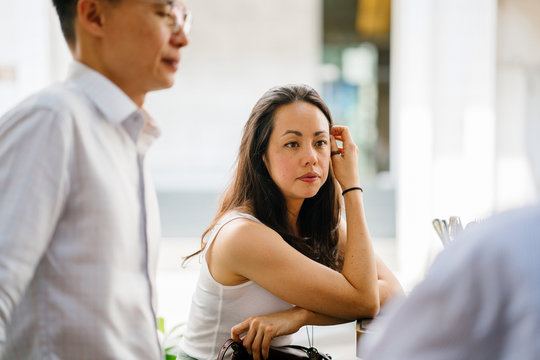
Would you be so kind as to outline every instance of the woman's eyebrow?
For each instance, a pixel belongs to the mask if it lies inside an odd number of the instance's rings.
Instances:
[[[303,136],[301,132],[294,130],[287,130],[280,136],[282,137],[288,134],[293,134],[298,136],[301,137]]]
[[[303,135],[300,131],[294,130],[287,130],[280,136],[282,137],[288,134],[292,134],[302,137]],[[324,134],[329,135],[328,131],[322,130],[320,131],[316,131],[313,136],[316,137],[322,134]]]

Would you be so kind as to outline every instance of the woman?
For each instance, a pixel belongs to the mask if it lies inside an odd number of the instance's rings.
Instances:
[[[382,303],[401,288],[395,277],[374,254],[365,219],[357,163],[358,150],[345,126],[333,126],[329,110],[317,93],[312,88],[302,85],[292,85],[270,89],[256,104],[245,127],[238,157],[238,164],[231,184],[225,193],[215,220],[203,236],[201,253],[203,261],[200,277],[193,299],[187,329],[181,344],[181,359],[215,359],[222,344],[230,337],[242,343],[255,360],[267,357],[270,344],[279,346],[290,343],[290,336],[304,325],[331,325],[377,315]],[[347,221],[341,218],[341,188]],[[338,148],[336,140],[343,142],[343,148]]]

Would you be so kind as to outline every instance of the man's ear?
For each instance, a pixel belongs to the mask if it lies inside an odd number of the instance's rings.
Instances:
[[[82,29],[91,35],[98,37],[100,37],[103,35],[104,15],[104,5],[101,1],[97,0],[79,0],[77,7],[77,18],[80,25]]]

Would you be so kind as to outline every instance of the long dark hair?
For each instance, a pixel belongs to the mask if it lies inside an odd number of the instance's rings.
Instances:
[[[288,219],[285,199],[270,175],[263,160],[274,125],[274,114],[280,106],[302,101],[313,105],[320,109],[328,121],[330,128],[333,124],[329,109],[316,91],[307,85],[287,85],[273,88],[266,92],[255,105],[245,126],[237,160],[237,166],[231,182],[224,194],[218,211],[211,225],[202,235],[201,250],[187,257],[186,260],[202,252],[206,244],[204,240],[206,235],[226,212],[237,210],[250,213],[266,225],[281,235],[286,242],[305,255],[314,260],[336,270],[341,268],[342,260],[338,250],[338,227],[340,219],[340,199],[336,190],[336,184],[331,168],[326,181],[315,196],[305,199],[299,213],[296,225],[300,236],[296,236]]]

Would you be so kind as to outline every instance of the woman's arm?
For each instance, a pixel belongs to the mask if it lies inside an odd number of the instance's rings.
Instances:
[[[344,323],[350,320],[340,318],[324,314],[318,313],[298,307],[294,307],[288,310],[271,314],[251,317],[236,325],[231,330],[231,338],[238,342],[241,342],[254,359],[267,358],[271,341],[274,337],[296,333],[303,325],[332,325]],[[388,299],[394,296],[403,294],[403,290],[397,279],[380,258],[376,255],[376,263],[377,269],[379,298],[381,307]],[[344,252],[346,248],[347,238],[347,229],[344,221],[342,221],[339,227],[339,242],[338,247],[340,252]],[[244,333],[244,337],[239,337]]]
[[[340,318],[318,313],[298,307],[294,307],[285,311],[261,316],[253,316],[234,326],[231,330],[231,338],[238,342],[242,343],[249,353],[256,359],[268,357],[270,342],[274,337],[296,333],[303,325],[334,325],[343,323],[349,321]],[[377,257],[377,265],[379,292],[379,297],[381,302],[381,306],[390,298],[397,295],[403,295],[403,291],[400,284],[392,273],[386,266],[381,259]],[[244,337],[239,337],[244,333]]]
[[[253,356],[255,360],[268,357],[270,342],[274,337],[296,333],[303,325],[332,325],[347,322],[345,320],[314,312],[298,307],[294,307],[284,311],[266,315],[251,317],[236,325],[231,330],[231,338],[238,342],[241,342],[248,352]],[[242,337],[239,336],[244,333],[247,333]]]
[[[333,325],[351,321],[346,319],[320,313],[298,307],[294,307],[288,310],[271,314],[251,317],[236,325],[231,330],[231,338],[238,342],[241,342],[254,359],[267,358],[271,341],[274,337],[296,333],[303,325]],[[401,286],[395,277],[380,258],[376,256],[377,278],[377,282],[381,307],[387,300],[395,295],[404,293]],[[342,253],[346,252],[347,236],[347,229],[345,221],[341,221],[339,228],[339,237],[338,250]],[[244,333],[244,337],[239,337]]]
[[[315,312],[298,307],[294,307],[284,311],[266,315],[251,317],[236,325],[231,330],[231,338],[242,344],[255,359],[267,358],[271,341],[274,337],[296,333],[302,326],[309,325],[335,325],[350,321],[335,317]],[[377,265],[379,292],[379,297],[381,302],[381,306],[390,298],[397,295],[403,295],[403,291],[400,284],[392,273],[386,266],[381,259],[377,257]],[[240,336],[245,333],[243,337]]]
[[[375,255],[376,259],[377,275],[380,305],[382,307],[386,302],[388,300],[394,296],[399,295],[404,295],[403,290],[398,280],[394,275],[379,257]],[[343,253],[346,249],[347,237],[347,232],[346,221],[341,221],[339,228],[339,251]]]
[[[378,277],[379,295],[381,308],[386,302],[386,301],[395,296],[403,296],[404,292],[402,286],[394,275],[379,257],[377,257],[377,269]]]
[[[363,191],[359,190],[348,191],[343,195],[347,222],[345,233],[340,231],[340,245],[344,247],[344,259],[341,273],[349,282],[361,294],[365,308],[363,312],[354,318],[367,317],[373,317],[378,313],[380,304],[379,300],[378,281],[376,261],[368,229],[363,206]],[[336,140],[343,142],[343,148],[339,150],[341,154],[332,157],[333,172],[343,191],[360,186],[359,172],[357,167],[358,159],[358,148],[355,144],[347,128],[342,126],[333,126],[330,131],[332,136],[331,143],[332,154],[338,151]],[[340,230],[344,230],[342,225]]]

